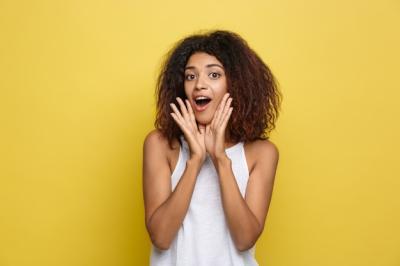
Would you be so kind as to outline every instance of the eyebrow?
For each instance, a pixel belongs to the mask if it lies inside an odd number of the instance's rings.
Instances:
[[[216,66],[221,68],[222,70],[223,68],[221,65],[217,64],[207,64],[206,67],[211,67]],[[193,66],[188,66],[184,68],[186,69],[184,70],[189,69],[195,69],[195,67]]]

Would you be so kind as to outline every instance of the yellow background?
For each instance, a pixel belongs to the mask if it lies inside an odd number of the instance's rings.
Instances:
[[[148,265],[150,242],[145,229],[141,177],[143,138],[153,128],[155,79],[163,56],[177,39],[202,29],[229,29],[241,34],[272,69],[278,80],[284,96],[281,115],[271,139],[280,149],[280,159],[272,201],[264,233],[257,243],[256,256],[261,266],[400,266],[400,131],[399,120],[400,80],[400,2],[396,0],[281,1],[93,1],[22,1],[0,0],[0,112],[1,133],[0,224],[0,266],[99,266]]]

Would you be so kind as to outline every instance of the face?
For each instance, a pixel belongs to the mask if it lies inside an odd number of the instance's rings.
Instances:
[[[216,59],[218,58],[203,52],[195,52],[189,59],[186,65],[184,75],[185,76],[184,85],[185,93],[191,105],[198,123],[205,125],[211,123],[214,114],[225,93],[227,92],[227,82],[224,68],[221,62]]]

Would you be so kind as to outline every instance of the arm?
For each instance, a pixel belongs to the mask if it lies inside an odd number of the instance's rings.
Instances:
[[[222,201],[230,232],[238,250],[245,251],[253,246],[263,231],[266,217],[272,193],[273,186],[279,155],[277,148],[270,141],[262,141],[258,143],[257,152],[258,155],[254,166],[250,174],[247,186],[245,200],[241,195],[232,170],[231,161],[226,155],[217,159],[213,159],[215,165],[219,176]]]
[[[201,166],[201,163],[194,159],[188,160],[183,175],[173,192],[171,192],[171,173],[166,156],[166,152],[168,143],[163,138],[159,132],[153,131],[145,139],[143,150],[143,188],[145,208],[145,217],[146,227],[152,242],[156,247],[163,250],[168,249],[181,225],[186,214],[190,202],[197,176]]]

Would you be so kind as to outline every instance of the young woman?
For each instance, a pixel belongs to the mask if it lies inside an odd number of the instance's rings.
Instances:
[[[263,231],[271,197],[278,160],[278,149],[268,138],[268,134],[275,126],[282,97],[274,77],[267,66],[239,35],[233,32],[220,30],[192,35],[180,40],[167,55],[157,82],[157,113],[154,130],[147,135],[143,149],[143,188],[146,227],[152,243],[150,262],[151,266],[251,266],[258,265],[255,259],[255,243]]]

